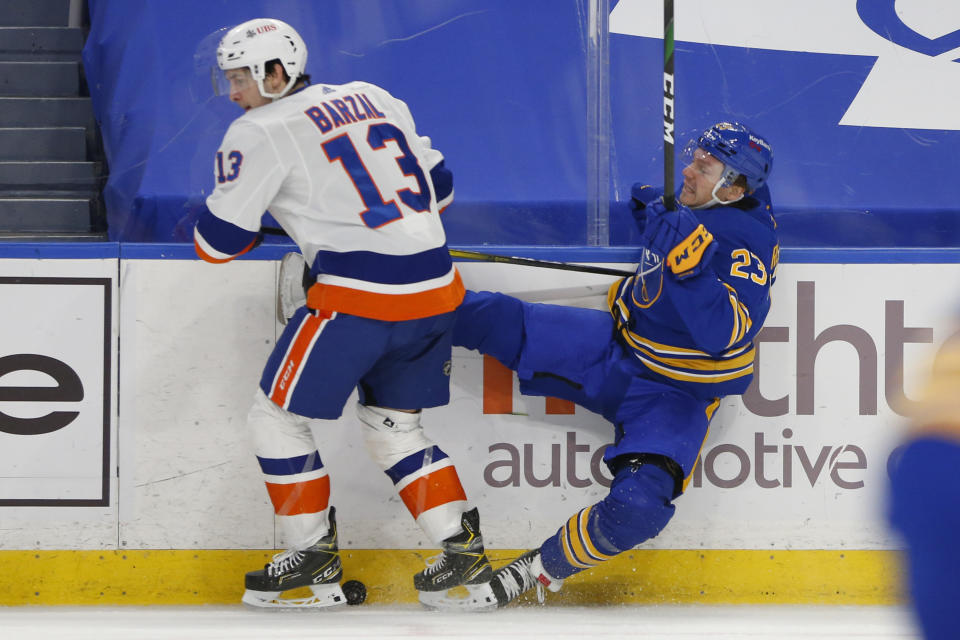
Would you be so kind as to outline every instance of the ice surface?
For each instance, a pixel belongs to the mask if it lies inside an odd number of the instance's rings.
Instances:
[[[776,640],[909,639],[920,638],[907,609],[896,607],[799,606],[641,606],[576,608],[543,606],[517,607],[487,613],[465,614],[427,612],[416,606],[388,606],[366,605],[314,611],[257,611],[239,605],[200,607],[0,607],[0,636],[6,640],[41,640],[47,638],[86,640],[221,639],[311,639],[422,638],[561,639],[566,638],[616,640],[633,637],[648,640]]]

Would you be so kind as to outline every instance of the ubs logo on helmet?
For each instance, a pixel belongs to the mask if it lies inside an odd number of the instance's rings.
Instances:
[[[255,29],[249,29],[246,33],[246,38],[252,38],[259,34],[262,34],[278,30],[278,26],[271,24],[257,26]]]

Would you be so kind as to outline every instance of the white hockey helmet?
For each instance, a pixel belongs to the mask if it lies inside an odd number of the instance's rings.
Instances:
[[[283,21],[267,18],[259,18],[242,23],[230,29],[223,35],[216,52],[217,64],[222,71],[246,67],[249,68],[262,96],[273,99],[281,98],[288,93],[304,70],[307,58],[307,48],[302,38],[293,27]],[[265,65],[272,60],[279,60],[290,80],[280,93],[269,93],[265,91],[263,83],[266,74]]]

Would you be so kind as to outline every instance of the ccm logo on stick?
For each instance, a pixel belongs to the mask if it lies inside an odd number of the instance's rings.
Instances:
[[[67,364],[53,357],[35,354],[18,354],[0,357],[0,379],[7,374],[19,371],[37,371],[48,375],[56,382],[56,386],[0,386],[0,402],[77,402],[82,400],[84,396],[83,385],[77,373]],[[11,416],[0,411],[0,431],[16,435],[38,435],[54,432],[70,424],[79,415],[79,411],[54,411],[36,418],[23,418]]]

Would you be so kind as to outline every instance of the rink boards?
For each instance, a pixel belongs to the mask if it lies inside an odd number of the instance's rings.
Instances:
[[[283,548],[243,423],[263,364],[282,328],[274,313],[279,247],[264,248],[264,258],[213,266],[189,258],[184,246],[161,251],[105,243],[51,253],[43,247],[2,260],[0,296],[4,303],[0,432],[3,579],[1,604],[236,602],[243,572],[260,566],[275,548]],[[859,257],[797,255],[780,265],[772,309],[760,339],[757,384],[742,398],[726,399],[715,418],[690,487],[664,533],[640,548],[571,581],[564,602],[891,602],[898,598],[897,538],[887,529],[884,510],[888,459],[903,433],[905,408],[915,400],[935,350],[953,335],[960,267],[949,255],[941,262],[863,262]],[[425,430],[456,461],[467,495],[480,509],[486,543],[503,560],[551,535],[573,512],[602,498],[609,476],[600,459],[613,430],[602,418],[560,400],[520,397],[514,375],[474,352],[454,351],[450,405],[424,413]],[[368,583],[372,601],[414,601],[410,576],[434,552],[363,447],[350,400],[341,420],[314,424],[321,455],[330,473],[347,573]],[[534,301],[600,308],[611,277],[496,264],[458,263],[467,287],[510,292]],[[606,266],[631,267],[622,259]]]

